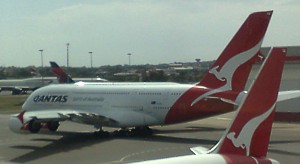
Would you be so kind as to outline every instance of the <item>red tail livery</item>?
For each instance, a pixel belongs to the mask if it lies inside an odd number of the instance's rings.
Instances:
[[[252,66],[259,57],[258,54],[273,11],[268,11],[266,12],[257,12],[252,14],[248,17],[222,53],[203,78],[199,83],[184,93],[176,102],[166,116],[166,123],[171,123],[180,121],[182,122],[193,119],[197,119],[197,118],[201,112],[203,117],[207,117],[213,111],[217,111],[221,109],[225,113],[233,110],[232,104],[225,103],[214,99],[208,99],[212,97],[224,98],[234,102],[239,94],[243,91],[250,73]]]
[[[198,155],[190,155],[156,160],[141,162],[139,163],[154,163],[158,164],[169,163],[211,163],[230,164],[234,163],[255,164],[264,164],[279,163],[275,160],[266,158],[272,125],[279,88],[285,58],[286,50],[285,48],[274,48],[269,56],[264,63],[255,81],[250,88],[249,92],[245,98],[237,111],[237,113],[231,124],[227,129],[224,135],[217,145],[210,151],[205,154],[197,154],[200,147],[190,149]]]
[[[286,49],[282,48],[274,48],[271,53],[266,62],[262,68],[259,75],[250,90],[247,97],[240,108],[236,117],[232,123],[232,126],[228,130],[216,148],[216,152],[223,154],[236,154],[256,157],[260,158],[266,156],[268,147],[274,113],[275,106],[279,89],[282,72],[286,53]]]

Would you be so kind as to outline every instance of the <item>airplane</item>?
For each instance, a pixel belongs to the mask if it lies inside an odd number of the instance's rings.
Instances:
[[[67,74],[66,74],[64,70],[59,67],[57,63],[53,61],[48,62],[50,63],[52,72],[56,75],[59,83],[75,83],[75,81]]]
[[[54,61],[50,61],[51,69],[52,71],[56,76],[60,84],[74,83],[83,84],[91,84],[100,83],[103,85],[114,85],[116,84],[121,85],[119,84],[128,85],[143,84],[152,85],[159,84],[168,85],[177,84],[179,83],[171,82],[111,82],[105,79],[99,77],[93,80],[92,80],[89,78],[76,78],[74,79],[70,77],[72,76],[67,75],[63,69],[55,62]]]
[[[134,83],[122,84],[85,83],[81,82],[72,84],[56,85],[52,85],[44,87],[33,92],[23,104],[21,113],[12,116],[9,122],[9,127],[16,132],[30,132],[35,133],[39,132],[41,128],[47,128],[51,131],[56,131],[59,126],[59,122],[67,120],[93,125],[102,133],[102,126],[125,128],[132,127],[137,127],[134,129],[144,132],[152,132],[148,126],[155,125],[164,125],[185,122],[234,111],[235,107],[232,102],[238,103],[246,93],[243,91],[253,63],[259,58],[259,51],[273,11],[266,11],[264,12],[257,12],[249,15],[238,31],[212,66],[200,82],[196,84],[168,84],[160,83],[156,84],[142,83],[132,84]],[[62,73],[57,68],[55,73]]]
[[[46,85],[53,84],[57,83],[57,80],[53,77],[33,77],[35,78],[18,79],[14,79],[0,80],[0,91],[12,91],[12,94],[15,95],[20,94],[24,94],[28,92],[29,91],[33,91],[37,89]]]
[[[102,78],[96,77],[98,78],[75,78],[73,79],[60,67],[59,66],[56,62],[52,61],[50,61],[51,68],[52,72],[56,75],[59,82],[60,83],[67,83],[84,82],[107,82],[107,80]]]
[[[121,128],[121,134],[128,134],[129,130],[135,134],[151,134],[151,130],[148,126],[161,125],[166,125],[196,120],[233,111],[247,93],[243,91],[253,63],[259,58],[258,51],[259,51],[269,22],[273,11],[251,13],[208,72],[200,82],[194,85],[189,84],[139,83],[130,83],[124,84],[116,83],[112,84],[94,83],[82,83],[51,85],[38,89],[31,94],[22,106],[22,112],[12,116],[9,122],[9,126],[12,131],[19,133],[27,132],[36,133],[43,129],[47,129],[51,131],[56,131],[61,121],[72,121],[80,123],[92,125],[97,129],[99,134],[108,134],[101,128],[106,127]],[[280,101],[298,96],[300,95],[282,94]]]
[[[172,163],[248,163],[280,163],[273,159],[266,158],[270,139],[271,131],[275,113],[275,108],[282,74],[287,48],[273,48],[270,54],[265,61],[258,74],[255,81],[253,82],[248,94],[243,98],[242,102],[236,112],[236,114],[230,125],[226,130],[223,136],[216,145],[206,152],[205,150],[207,148],[199,147],[190,148],[195,155],[189,155],[137,162],[142,164],[153,163],[157,164]]]
[[[53,61],[50,61],[51,68],[52,72],[56,75],[57,79],[60,84],[76,83],[79,85],[91,84],[112,85],[145,85],[143,84],[152,85],[170,85],[177,84],[179,83],[171,82],[111,82],[105,79],[101,78],[97,78],[94,80],[89,79],[91,78],[76,78],[74,79],[70,77],[72,76],[67,75],[64,70],[60,67],[59,67],[57,63]]]

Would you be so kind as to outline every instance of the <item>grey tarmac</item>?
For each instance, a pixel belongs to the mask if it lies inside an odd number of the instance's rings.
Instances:
[[[10,115],[0,115],[0,163],[33,163],[31,164],[45,163],[122,163],[162,158],[175,156],[192,154],[189,148],[197,146],[201,146],[209,148],[213,146],[219,140],[234,114],[234,113],[227,114],[192,122],[173,125],[160,127],[160,126],[151,127],[155,133],[151,136],[129,137],[119,137],[115,136],[105,137],[94,136],[94,127],[70,122],[63,122],[57,133],[28,134],[26,135],[16,134],[10,131],[7,124]],[[284,123],[274,123],[269,148],[268,157],[275,159],[282,163],[297,164],[300,160],[300,124]],[[105,128],[104,129],[112,132],[117,129]]]

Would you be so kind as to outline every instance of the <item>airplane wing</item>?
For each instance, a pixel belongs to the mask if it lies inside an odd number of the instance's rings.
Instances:
[[[0,88],[3,90],[12,91],[10,90],[17,89],[30,90],[30,87],[28,86],[1,86]]]
[[[299,98],[300,96],[300,90],[293,90],[291,91],[280,91],[278,95],[277,102],[283,101],[295,98]]]
[[[106,126],[118,124],[116,120],[109,118],[108,117],[93,113],[89,113],[80,111],[72,110],[51,110],[46,111],[31,111],[25,112],[25,116],[28,118],[35,119],[39,122],[58,121],[67,121],[65,120],[76,122],[87,124],[97,125],[98,124],[104,126]]]

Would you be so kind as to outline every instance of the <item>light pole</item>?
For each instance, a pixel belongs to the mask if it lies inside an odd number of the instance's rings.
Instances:
[[[92,57],[92,53],[94,52],[89,52],[90,56],[90,62],[91,68],[93,68]]]
[[[90,60],[91,70],[92,71],[93,66],[92,53],[94,52],[89,52],[90,56]],[[92,75],[91,80],[93,80],[93,76]]]
[[[69,45],[71,44],[68,43],[66,44],[67,48],[67,70],[69,70]]]
[[[38,50],[40,51],[41,57],[41,71],[42,69],[43,71],[43,49]],[[43,84],[44,82],[42,72],[42,70],[40,73],[41,74],[42,82]]]
[[[41,57],[41,66],[43,69],[43,49],[38,50],[40,51]]]
[[[197,58],[194,60],[196,61],[196,65],[195,68],[199,70],[201,69],[201,64],[200,63],[201,59]]]
[[[129,58],[129,67],[131,64],[131,55],[133,54],[129,53],[127,54]]]

